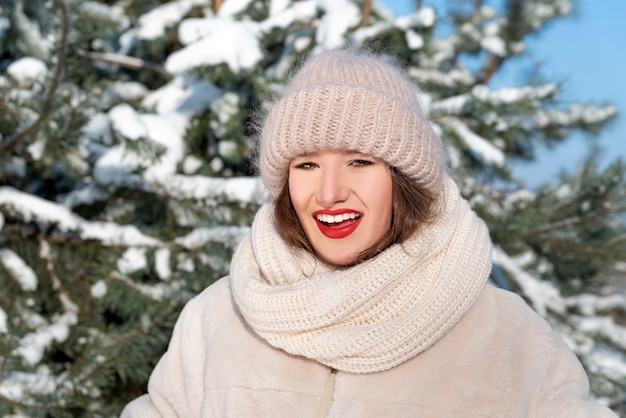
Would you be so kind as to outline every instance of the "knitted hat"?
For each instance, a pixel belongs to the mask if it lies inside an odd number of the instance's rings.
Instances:
[[[362,55],[342,50],[321,53],[310,58],[293,77],[286,95],[273,106],[265,121],[261,136],[259,161],[261,176],[270,193],[276,198],[287,179],[288,167],[292,159],[305,153],[312,153],[323,150],[353,150],[374,156],[397,168],[411,179],[424,187],[434,189],[438,187],[442,181],[445,162],[441,143],[422,113],[419,102],[417,88],[403,73],[391,65],[371,55]]]

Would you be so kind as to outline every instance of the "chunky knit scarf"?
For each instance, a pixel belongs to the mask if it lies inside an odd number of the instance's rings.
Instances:
[[[424,226],[407,242],[389,248],[370,260],[346,269],[332,270],[306,252],[289,247],[279,236],[273,224],[273,206],[269,202],[259,210],[250,232],[238,247],[231,266],[231,288],[236,305],[251,328],[271,345],[292,354],[306,357],[342,371],[357,373],[367,373],[387,370],[413,357],[430,347],[449,331],[469,309],[487,280],[491,266],[491,244],[486,226],[469,207],[450,178],[446,178],[443,192],[439,200],[440,214],[434,222]]]

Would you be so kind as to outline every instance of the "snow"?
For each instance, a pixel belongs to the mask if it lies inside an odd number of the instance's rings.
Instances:
[[[112,140],[110,128],[110,120],[108,116],[104,114],[100,113],[99,114],[93,115],[87,123],[82,129],[82,134],[86,137],[108,145],[112,144]]]
[[[91,286],[91,296],[94,298],[101,298],[105,296],[107,292],[107,286],[104,280],[99,280]]]
[[[0,334],[4,334],[8,333],[7,315],[5,311],[0,306]]]
[[[149,12],[142,15],[139,19],[139,27],[137,33],[137,38],[148,40],[154,40],[164,36],[167,28],[179,23],[184,16],[187,15],[194,6],[209,5],[209,0],[177,0],[160,6],[153,9]]]
[[[53,322],[45,325],[32,332],[25,335],[21,338],[18,349],[16,348],[15,353],[24,359],[27,364],[32,366],[38,364],[43,357],[44,352],[54,341],[59,342],[65,341],[69,335],[70,327],[77,323],[77,319],[76,312],[72,312],[52,318]]]
[[[275,28],[282,28],[287,27],[293,24],[297,21],[312,21],[316,17],[317,9],[317,5],[315,0],[302,0],[288,6],[287,2],[283,0],[274,0],[271,4],[270,16],[265,21],[261,22],[261,29],[263,33],[267,33]]]
[[[563,126],[574,125],[578,122],[591,123],[599,123],[617,115],[617,108],[611,106],[607,106],[602,108],[592,105],[586,105],[574,104],[565,110],[539,111],[534,117],[534,121],[538,127],[543,127],[553,125],[561,125]]]
[[[404,31],[413,28],[429,28],[434,26],[436,22],[436,14],[435,10],[431,7],[426,6],[422,8],[414,13],[409,15],[398,17],[394,22],[396,26],[400,29]]]
[[[76,231],[84,240],[95,239],[101,241],[103,245],[138,245],[155,246],[161,244],[158,239],[146,236],[135,227],[130,225],[122,226],[115,223],[90,221],[81,218],[62,205],[17,190],[11,187],[5,186],[0,188],[0,207],[5,207],[10,211],[18,212],[27,221],[41,221],[48,225],[55,225],[60,231]]]
[[[171,252],[168,247],[164,247],[159,249],[155,253],[155,269],[157,273],[160,278],[166,280],[170,278],[172,274],[170,263]]]
[[[504,40],[500,37],[501,27],[506,22],[500,21],[490,22],[485,25],[482,36],[480,37],[480,41],[481,47],[495,55],[503,57],[507,55],[506,44]],[[484,7],[480,10],[484,12]]]
[[[202,176],[186,176],[175,174],[164,180],[162,185],[174,198],[181,199],[191,199],[198,200],[213,199],[222,197],[231,202],[251,203],[258,203],[263,201],[266,197],[267,193],[259,178],[251,177],[217,178]]]
[[[210,243],[218,242],[232,245],[240,241],[243,236],[249,231],[249,227],[245,227],[231,226],[233,227],[221,226],[223,227],[205,228],[197,228],[185,236],[177,238],[175,242],[184,247],[190,249],[196,249],[201,248]]]
[[[229,120],[230,120],[240,112],[240,102],[239,97],[234,93],[228,92],[224,94],[217,100],[212,103],[210,107],[213,112],[217,116],[216,120],[211,121],[211,127],[215,135],[219,138],[224,138],[228,135],[225,130],[225,126]],[[233,142],[231,141],[225,140],[219,142],[218,147],[223,143]],[[227,153],[220,150],[219,155],[224,155]]]
[[[471,95],[467,94],[460,94],[462,95],[452,96],[447,98],[436,102],[432,104],[432,110],[447,114],[448,115],[459,115],[462,113],[471,105],[472,99]]]
[[[146,96],[149,91],[146,86],[138,82],[117,82],[110,87],[107,91],[107,93],[112,100],[129,101],[133,101],[138,100]]]
[[[34,84],[43,82],[48,73],[48,70],[45,63],[39,59],[31,57],[23,57],[12,62],[6,69],[7,74],[17,81],[17,83],[26,87],[32,86]]]
[[[130,24],[130,18],[125,13],[122,6],[116,5],[109,6],[109,5],[94,1],[82,1],[79,6],[81,14],[88,18],[101,21],[113,21],[117,22],[117,28],[121,30],[126,29]]]
[[[474,156],[485,164],[502,167],[506,162],[506,158],[503,152],[494,146],[486,139],[474,133],[464,124],[457,119],[453,118],[446,118],[445,123],[452,128],[466,145]]]
[[[363,27],[359,27],[352,35],[350,39],[351,44],[356,46],[360,46],[364,44],[367,40],[375,37],[379,34],[389,30],[394,25],[390,22],[386,22],[378,22],[369,26]]]
[[[522,189],[511,193],[507,195],[503,203],[504,208],[508,210],[521,203],[533,204],[534,200],[536,197],[536,193],[530,190]]]
[[[14,353],[23,358],[26,364],[33,366],[39,364],[46,349],[54,342],[63,342],[68,338],[71,327],[77,324],[78,320],[78,306],[70,300],[66,293],[61,288],[60,280],[54,275],[53,257],[50,251],[49,245],[46,241],[42,241],[40,245],[40,256],[47,261],[48,269],[53,282],[53,288],[60,290],[59,295],[59,301],[64,310],[62,314],[55,313],[50,316],[49,320],[35,313],[31,313],[31,320],[29,325],[35,329],[32,332],[26,333],[19,341],[18,347],[14,349]]]
[[[168,56],[165,62],[165,69],[172,74],[179,74],[198,66],[226,64],[230,69],[234,73],[252,69],[263,57],[260,47],[258,35],[260,30],[259,24],[251,21],[237,21],[230,18],[214,17],[216,18],[188,19],[181,23],[179,31],[181,40],[186,46]],[[194,37],[187,35],[191,32],[195,33]]]
[[[591,372],[600,373],[616,381],[624,380],[626,376],[626,356],[614,350],[605,349],[607,348],[600,346],[596,348],[585,357],[587,366]]]
[[[123,143],[109,149],[96,163],[94,174],[96,180],[102,184],[119,184],[140,185],[143,181],[139,175],[133,173],[139,169],[146,167],[143,176],[147,181],[153,182],[169,176],[175,172],[176,166],[184,157],[184,143],[183,138],[188,122],[188,117],[184,114],[173,112],[161,115],[139,113],[127,104],[115,106],[108,114],[113,127],[120,135],[132,140],[147,139],[151,140],[153,145],[158,145],[161,152],[156,163],[151,160],[149,153],[133,150]]]
[[[339,48],[345,46],[344,36],[350,29],[355,28],[361,23],[361,14],[359,9],[354,3],[347,0],[317,0],[318,8],[325,12],[319,20],[316,35],[316,46],[314,52],[318,52],[323,50]]]
[[[527,298],[534,309],[543,317],[547,317],[548,309],[558,313],[565,313],[565,303],[560,295],[559,289],[555,287],[550,283],[538,280],[529,273],[524,270],[524,266],[531,261],[532,255],[528,254],[516,257],[511,257],[505,253],[502,249],[496,246],[493,252],[493,258],[494,262],[506,271],[510,273],[521,289],[522,294]]]
[[[453,87],[459,85],[470,85],[474,83],[475,78],[470,71],[465,68],[461,68],[453,69],[444,73],[439,71],[422,68],[413,67],[408,70],[409,75],[419,83],[424,85],[433,84],[441,86]]]
[[[548,84],[541,86],[536,86],[513,87],[503,88],[496,90],[490,90],[487,86],[481,85],[477,86],[472,89],[472,95],[477,99],[483,102],[493,105],[515,104],[527,101],[532,101],[541,100],[552,96],[558,91],[558,87],[553,84]]]
[[[125,275],[147,268],[146,248],[130,247],[124,253],[117,261],[117,267],[119,272]]]
[[[253,0],[229,0],[223,2],[218,12],[218,16],[225,17],[223,16],[233,17],[238,14],[245,12],[245,10],[249,8]]]
[[[626,348],[626,328],[618,326],[610,316],[595,316],[586,317],[580,316],[575,318],[571,321],[576,324],[578,330],[594,336],[599,341],[609,341],[616,345],[616,346]]]
[[[40,366],[35,373],[31,373],[17,372],[13,371],[3,375],[3,379],[0,382],[0,395],[7,399],[23,400],[28,399],[27,393],[36,393],[46,395],[50,395],[54,393],[58,385],[51,373],[48,367]]]
[[[494,54],[495,55],[503,57],[507,55],[506,44],[504,40],[498,36],[487,36],[482,38],[480,43],[482,48]]]
[[[413,50],[421,49],[425,44],[424,38],[419,34],[416,32],[412,30],[407,30],[406,33],[405,37],[407,42],[407,45]]]
[[[38,282],[35,272],[25,263],[23,259],[9,248],[0,248],[0,264],[2,264],[11,277],[16,280],[24,291],[32,291],[36,290]]]
[[[199,113],[206,109],[216,100],[217,100],[223,92],[211,82],[204,80],[200,80],[195,76],[191,74],[185,74],[174,77],[169,83],[147,95],[142,102],[142,107],[149,109],[153,109],[158,114],[166,114],[171,112],[175,112],[189,116]]]
[[[109,112],[109,118],[111,121],[113,128],[126,138],[132,140],[138,140],[148,137],[148,129],[139,116],[133,107],[126,103],[123,103],[112,108]]]

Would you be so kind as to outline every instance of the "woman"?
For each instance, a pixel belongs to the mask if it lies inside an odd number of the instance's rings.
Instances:
[[[273,106],[263,124],[259,157],[260,173],[272,199],[258,211],[249,235],[244,238],[233,257],[230,273],[187,304],[179,319],[168,350],[152,373],[147,394],[131,403],[122,414],[126,417],[469,417],[615,417],[610,410],[587,400],[588,382],[581,365],[550,327],[517,296],[486,284],[491,266],[491,245],[486,225],[474,214],[446,170],[442,145],[420,110],[416,89],[405,75],[379,57],[336,51],[319,54],[306,62],[294,76],[287,94]]]

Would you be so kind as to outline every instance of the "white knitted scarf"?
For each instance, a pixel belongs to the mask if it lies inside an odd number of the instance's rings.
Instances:
[[[346,269],[332,270],[306,252],[289,247],[279,236],[273,224],[273,205],[269,202],[259,210],[251,230],[237,249],[231,267],[231,287],[234,300],[242,315],[256,333],[272,345],[294,355],[303,356],[342,371],[357,373],[367,373],[387,370],[413,357],[430,347],[449,331],[469,309],[486,282],[491,268],[491,243],[487,228],[461,196],[452,179],[446,178],[439,203],[441,207],[440,216],[431,224],[425,225],[411,238],[401,245],[394,245],[368,261]]]

